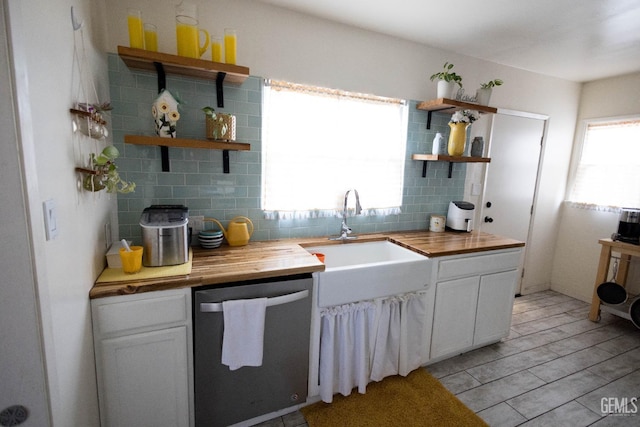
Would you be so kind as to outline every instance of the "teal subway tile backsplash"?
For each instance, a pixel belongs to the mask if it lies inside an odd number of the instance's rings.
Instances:
[[[120,150],[119,171],[124,179],[136,182],[136,192],[118,196],[119,238],[126,238],[141,244],[140,216],[144,208],[153,204],[183,204],[189,207],[190,214],[216,218],[225,224],[236,215],[248,216],[256,226],[252,240],[266,240],[297,237],[327,236],[338,234],[341,217],[287,220],[267,220],[260,209],[261,185],[261,118],[262,84],[260,77],[250,77],[241,85],[224,85],[224,108],[217,108],[215,81],[167,75],[165,87],[181,101],[180,110],[181,117],[177,124],[177,136],[181,138],[205,139],[205,117],[200,108],[211,105],[217,111],[235,114],[237,123],[237,141],[251,144],[251,151],[230,151],[230,174],[223,174],[221,150],[169,148],[170,172],[161,172],[159,147],[124,144],[124,135],[155,135],[151,106],[157,95],[157,78],[155,73],[129,69],[116,54],[110,54],[108,60],[111,102],[113,107],[111,118],[114,145]],[[427,113],[416,109],[417,101],[410,101],[402,211],[399,215],[350,217],[349,223],[356,234],[361,233],[427,229],[430,214],[447,214],[449,201],[463,198],[466,164],[460,163],[454,164],[452,179],[447,178],[448,162],[429,162],[426,178],[421,178],[423,162],[411,160],[412,153],[431,153],[431,142],[437,131],[448,136],[449,114],[433,114],[430,131],[426,129]]]

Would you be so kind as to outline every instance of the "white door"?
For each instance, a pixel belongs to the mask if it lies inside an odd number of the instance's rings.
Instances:
[[[491,161],[488,165],[479,227],[481,231],[527,242],[533,207],[541,148],[545,125],[545,119],[517,115],[495,114],[489,150]],[[515,290],[520,293],[520,282]]]

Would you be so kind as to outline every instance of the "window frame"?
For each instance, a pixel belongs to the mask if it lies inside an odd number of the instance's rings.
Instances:
[[[579,202],[571,200],[573,189],[576,182],[578,169],[579,168],[585,146],[587,132],[589,125],[594,125],[627,121],[640,121],[640,114],[632,114],[628,115],[582,119],[576,133],[574,148],[572,153],[564,201],[574,207],[596,210],[617,212],[624,207],[618,206],[604,205],[596,203]]]
[[[267,219],[315,218],[320,217],[331,217],[342,214],[342,203],[329,208],[307,208],[296,210],[270,210],[265,208],[265,192],[268,168],[266,158],[268,153],[267,140],[268,126],[265,121],[271,113],[267,111],[268,95],[267,90],[275,92],[279,89],[267,89],[273,84],[291,93],[303,94],[307,93],[313,96],[325,96],[329,98],[337,97],[352,102],[362,101],[382,105],[386,104],[400,107],[396,111],[399,115],[395,117],[401,127],[391,129],[398,130],[397,148],[402,147],[402,155],[398,154],[396,167],[400,167],[396,178],[399,182],[398,194],[394,197],[399,198],[397,206],[387,207],[368,206],[363,209],[363,215],[378,215],[399,214],[404,200],[404,192],[407,155],[407,146],[409,111],[409,101],[404,99],[384,97],[375,95],[334,89],[311,85],[282,81],[272,81],[266,78],[263,82],[263,116],[262,134],[263,144],[261,156],[262,165],[261,196],[260,208]],[[345,187],[337,192],[336,200],[341,200],[344,196],[344,192],[350,189]],[[332,164],[326,164],[327,174],[331,170]],[[359,187],[354,189],[362,191]]]

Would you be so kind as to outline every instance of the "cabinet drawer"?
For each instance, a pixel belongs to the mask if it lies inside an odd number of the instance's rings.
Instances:
[[[186,323],[189,315],[187,295],[183,293],[164,296],[117,302],[99,302],[94,305],[96,323],[94,326],[102,335],[142,329],[152,330],[165,328],[170,325]]]
[[[521,254],[521,249],[511,251],[481,255],[476,255],[440,261],[438,267],[438,279],[445,279],[475,275],[479,275],[487,273],[512,269],[519,266]]]

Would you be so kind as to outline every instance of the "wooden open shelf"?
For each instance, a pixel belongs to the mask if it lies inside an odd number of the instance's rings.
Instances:
[[[156,63],[162,64],[166,73],[194,77],[211,80],[217,80],[219,73],[225,73],[225,81],[235,84],[241,84],[248,78],[250,71],[248,67],[216,62],[200,59],[190,58],[164,53],[147,51],[147,50],[118,46],[118,53],[127,66],[131,68],[146,70],[156,72]]]
[[[497,113],[497,108],[454,100],[446,98],[439,98],[434,100],[424,101],[417,105],[417,109],[428,111],[437,111],[452,110],[454,111],[467,109],[472,110],[476,110],[482,113],[488,113],[493,114]]]
[[[420,154],[412,154],[412,160],[419,160],[423,162],[422,178],[426,177],[427,168],[428,162],[449,162],[449,167],[448,178],[452,178],[452,173],[453,163],[488,163],[492,160],[490,158],[480,157],[453,156],[445,155]]]
[[[251,147],[249,143],[230,142],[222,141],[175,138],[164,138],[153,136],[131,135],[124,135],[124,142],[129,144],[159,146],[187,148],[212,149],[216,149],[238,151],[249,151]]]
[[[248,67],[180,56],[159,52],[155,52],[122,46],[118,46],[118,54],[128,67],[138,69],[157,72],[159,92],[166,88],[166,73],[215,81],[216,87],[217,106],[224,109],[223,83],[242,84],[249,76],[250,71]],[[169,160],[168,147],[219,149],[223,150],[223,165],[225,173],[229,173],[229,150],[245,151],[250,150],[250,144],[231,142],[165,138],[127,135],[124,143],[143,145],[156,145],[161,147],[162,170],[169,172]]]
[[[216,149],[223,150],[223,173],[230,173],[229,156],[229,151],[249,151],[251,147],[248,143],[229,142],[223,141],[176,138],[163,138],[155,136],[129,135],[124,135],[124,143],[139,145],[160,146],[162,149],[162,157],[163,171],[169,171],[168,162],[169,164],[168,153],[168,147],[190,148],[209,149]]]
[[[433,112],[454,112],[460,110],[475,110],[481,113],[493,114],[497,113],[497,108],[488,106],[454,100],[446,98],[439,98],[434,100],[424,101],[419,103],[416,108],[419,110],[423,110],[428,112],[427,129],[430,129],[431,119]]]

